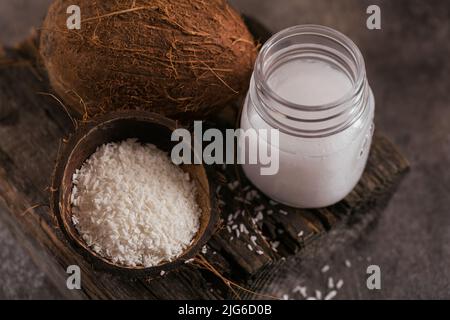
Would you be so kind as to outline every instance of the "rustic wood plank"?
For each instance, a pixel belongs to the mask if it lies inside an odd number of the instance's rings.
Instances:
[[[171,288],[161,287],[155,294],[147,287],[148,283],[144,280],[131,282],[93,271],[91,267],[68,246],[60,231],[56,227],[53,216],[47,206],[25,211],[37,204],[48,204],[50,178],[61,139],[73,129],[72,124],[57,102],[50,98],[38,94],[38,92],[50,92],[47,86],[36,77],[29,64],[14,64],[0,68],[0,138],[0,197],[14,219],[27,232],[22,236],[32,239],[50,253],[64,271],[68,265],[75,264],[80,266],[83,276],[83,292],[85,297],[94,298],[165,298],[173,297],[184,298],[211,298],[210,294],[200,291],[193,295],[191,286],[186,287],[186,279],[174,273],[175,282],[185,284],[186,290],[178,289],[174,296]],[[157,281],[151,281],[154,287],[159,289]],[[191,274],[187,279],[197,278]]]
[[[76,295],[80,298],[115,299],[139,298],[160,299],[219,299],[229,297],[229,290],[219,279],[210,273],[188,265],[161,278],[126,280],[96,271],[71,248],[56,226],[54,216],[46,206],[26,210],[37,204],[48,205],[50,179],[61,139],[68,136],[74,129],[73,124],[59,103],[52,98],[38,93],[51,92],[44,75],[39,73],[33,59],[36,52],[36,43],[32,40],[15,50],[9,50],[0,57],[0,206],[7,208],[8,215],[2,219],[8,221],[36,258],[39,264],[44,264],[47,271],[53,273],[58,269],[57,276],[51,277],[64,292],[64,269],[71,264],[79,264],[83,275],[83,290]],[[208,250],[203,256],[220,272],[231,279],[243,283],[251,277],[264,284],[269,276],[267,271],[281,259],[298,253],[316,239],[341,226],[351,227],[353,223],[368,217],[372,220],[386,203],[402,176],[408,169],[408,162],[388,139],[377,133],[374,140],[367,168],[359,184],[347,198],[334,206],[318,210],[299,210],[273,203],[251,186],[240,170],[232,166],[217,167],[217,183],[222,185],[218,193],[222,203],[221,209],[223,222],[222,227],[208,244]],[[233,127],[236,110],[231,108],[224,111],[225,116],[219,120],[221,126]],[[265,40],[269,34],[259,30],[260,40]],[[239,238],[235,229],[228,230],[238,225]],[[280,214],[280,209],[286,211],[288,215]],[[252,29],[262,28],[256,23]]]

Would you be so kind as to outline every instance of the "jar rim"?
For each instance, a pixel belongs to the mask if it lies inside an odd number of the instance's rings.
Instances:
[[[364,84],[366,77],[365,64],[363,56],[356,44],[348,37],[342,33],[332,28],[320,25],[309,24],[298,25],[282,30],[271,37],[263,46],[256,60],[254,74],[255,74],[257,86],[275,101],[291,109],[310,112],[329,110],[339,107],[340,105],[348,103],[356,97]],[[329,40],[332,40],[347,50],[353,57],[356,69],[356,74],[355,79],[352,83],[352,88],[337,100],[325,104],[317,105],[304,105],[292,102],[282,97],[271,88],[266,81],[258,81],[260,79],[266,79],[266,75],[264,71],[264,63],[270,50],[278,43],[291,37],[301,35],[311,35],[325,37]]]

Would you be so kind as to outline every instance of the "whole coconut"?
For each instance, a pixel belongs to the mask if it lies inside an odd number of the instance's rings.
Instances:
[[[65,102],[81,114],[89,116],[117,109],[137,108],[150,110],[173,118],[202,117],[245,92],[250,78],[256,54],[255,42],[239,15],[223,0],[80,0],[57,0],[51,5],[41,32],[40,52],[52,86]],[[69,30],[67,26],[67,8],[71,5],[79,5],[82,21],[80,30]]]

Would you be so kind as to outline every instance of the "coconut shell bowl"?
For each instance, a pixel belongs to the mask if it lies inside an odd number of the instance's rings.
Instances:
[[[166,272],[178,268],[188,260],[194,258],[213,234],[219,220],[219,212],[217,208],[217,203],[209,177],[211,173],[207,167],[200,165],[193,165],[185,164],[181,165],[182,170],[188,173],[198,186],[197,202],[202,211],[200,218],[200,227],[190,246],[175,260],[168,262],[164,262],[159,265],[147,268],[142,266],[132,267],[116,264],[93,251],[83,240],[72,222],[71,197],[73,186],[72,178],[74,173],[96,150],[100,146],[106,143],[123,141],[129,138],[137,138],[140,142],[153,144],[160,149],[169,153],[172,148],[176,143],[171,141],[171,132],[180,126],[176,122],[153,113],[141,111],[128,111],[124,112],[115,112],[98,118],[78,128],[65,145],[59,155],[53,176],[51,202],[52,210],[56,217],[60,228],[73,248],[78,252],[96,269],[133,278],[144,277],[155,277],[160,275],[162,271]]]

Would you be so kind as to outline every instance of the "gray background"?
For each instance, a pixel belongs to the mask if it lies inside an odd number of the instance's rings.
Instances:
[[[412,169],[375,226],[349,243],[328,245],[301,263],[290,261],[285,267],[287,272],[268,290],[279,295],[287,294],[293,298],[292,289],[298,284],[307,286],[309,290],[325,290],[327,277],[344,278],[344,285],[337,298],[374,298],[393,299],[450,298],[450,173],[448,169],[450,161],[450,101],[449,97],[450,51],[450,6],[448,1],[411,0],[383,1],[339,0],[232,0],[233,4],[240,10],[257,18],[274,32],[295,24],[314,23],[328,25],[346,33],[359,45],[366,59],[369,79],[377,100],[376,121],[377,128],[387,134],[401,149],[411,162]],[[0,298],[14,299],[27,298],[59,298],[60,294],[17,242],[2,220],[0,211]],[[12,45],[26,36],[31,26],[39,26],[50,0],[0,0],[0,43]],[[382,31],[370,31],[365,28],[365,10],[369,4],[379,4],[382,9]],[[382,272],[382,290],[377,292],[369,291],[365,285],[366,278],[365,269],[370,264],[380,265]],[[326,263],[331,266],[330,272],[323,274],[318,270]],[[352,262],[352,268],[344,267],[345,258]]]

